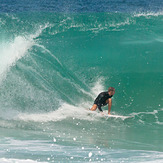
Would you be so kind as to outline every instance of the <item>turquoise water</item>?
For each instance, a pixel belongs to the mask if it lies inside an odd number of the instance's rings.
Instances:
[[[163,68],[162,64],[163,58],[162,54],[163,50],[162,44],[163,42],[163,15],[161,11],[155,12],[145,12],[135,11],[131,13],[117,12],[97,12],[83,13],[77,12],[73,13],[51,12],[5,12],[0,14],[0,129],[0,162],[119,162],[163,162],[163,142],[162,138],[163,132],[163,98],[162,94],[163,86]],[[85,108],[90,108],[97,95],[102,91],[106,91],[110,85],[116,88],[116,93],[113,99],[112,114],[120,115],[124,118],[109,118],[101,116],[98,112],[90,112]],[[107,112],[107,106],[103,109]]]

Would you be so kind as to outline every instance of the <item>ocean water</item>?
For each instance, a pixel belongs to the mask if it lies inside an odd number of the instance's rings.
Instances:
[[[124,162],[139,162],[143,163],[150,162],[163,162],[163,58],[163,1],[159,0],[104,0],[56,1],[48,0],[31,1],[15,0],[1,0],[0,9],[0,163],[73,162],[113,162],[117,163]],[[111,113],[122,117],[117,118],[101,116],[98,111],[94,112],[88,111],[97,95],[101,92],[106,90],[111,86],[115,87],[116,92],[113,98],[113,103]],[[103,107],[104,112],[107,113],[107,107]]]

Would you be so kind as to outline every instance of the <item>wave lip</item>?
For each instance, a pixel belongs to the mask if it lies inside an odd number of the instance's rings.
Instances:
[[[156,17],[161,16],[163,15],[163,11],[159,11],[161,12],[146,12],[136,13],[135,12],[134,17],[143,17],[156,16]]]
[[[0,48],[2,48],[1,51],[1,57],[0,55],[1,60],[0,75],[4,74],[8,69],[9,71],[10,66],[14,65],[16,61],[17,61],[24,56],[27,51],[31,48],[34,43],[32,40],[29,40],[24,37],[20,36],[19,36],[15,38],[13,42],[9,43],[7,43]]]
[[[0,45],[0,63],[1,61],[0,68],[0,73],[1,79],[2,81],[2,77],[5,77],[5,75],[9,70],[11,66],[15,65],[16,62],[27,54],[28,50],[30,50],[35,44],[35,43],[34,39],[40,35],[44,29],[48,27],[48,25],[44,25],[46,26],[40,26],[34,34],[24,35],[20,35],[15,37],[13,41],[5,42]]]

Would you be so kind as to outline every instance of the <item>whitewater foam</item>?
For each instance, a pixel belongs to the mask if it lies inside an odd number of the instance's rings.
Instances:
[[[148,112],[141,112],[135,113],[135,112],[130,114],[130,116],[134,117],[138,117],[140,119],[138,121],[143,124],[145,124],[146,121],[148,121],[148,118],[145,118],[144,120],[144,116],[148,117],[146,116],[151,115],[153,115],[153,121],[150,123],[156,123],[154,124],[162,125],[163,123],[161,120],[160,122],[160,114],[161,116],[160,111],[161,113],[163,109],[156,109],[158,110],[154,110],[150,112],[146,111]]]
[[[26,113],[20,113],[15,119],[19,120],[28,121],[40,122],[59,121],[69,118],[73,119],[77,119],[84,120],[93,121],[97,120],[97,117],[101,117],[99,116],[101,115],[95,112],[91,112],[88,110],[87,110],[84,108],[77,107],[66,103],[64,103],[60,108],[55,111],[50,112],[46,113],[38,113],[34,114]],[[91,115],[91,116],[88,115],[92,114]]]
[[[37,161],[36,161],[29,159],[12,159],[4,158],[0,158],[0,162],[3,163],[40,163]],[[40,162],[42,163],[48,163],[46,162]]]

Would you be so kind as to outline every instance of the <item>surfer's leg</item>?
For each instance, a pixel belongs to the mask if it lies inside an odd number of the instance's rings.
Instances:
[[[93,111],[95,111],[97,109],[97,105],[95,103],[90,110]]]

